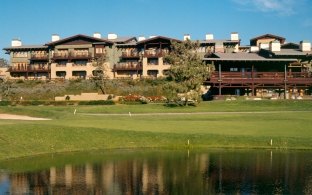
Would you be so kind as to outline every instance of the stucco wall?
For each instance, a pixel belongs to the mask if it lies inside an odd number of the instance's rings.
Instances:
[[[109,95],[100,94],[96,93],[81,93],[81,95],[71,95],[59,96],[55,97],[55,101],[65,101],[66,99],[67,98],[67,100],[76,101],[82,101],[103,100],[107,100]],[[69,97],[69,99],[68,99],[67,97]]]

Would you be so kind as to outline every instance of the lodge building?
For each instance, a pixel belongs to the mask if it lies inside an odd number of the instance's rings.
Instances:
[[[105,56],[106,60],[105,66],[106,74],[109,78],[150,78],[163,77],[170,66],[163,56],[170,53],[172,41],[181,42],[187,39],[191,40],[191,36],[187,34],[180,40],[163,36],[138,37],[120,37],[115,34],[111,33],[104,39],[100,33],[95,33],[91,36],[80,34],[61,39],[57,34],[52,35],[50,42],[42,45],[23,45],[21,40],[17,39],[12,40],[11,46],[3,49],[10,55],[10,66],[7,71],[10,79],[74,79],[78,78],[89,79],[95,76],[97,69],[94,64],[100,57]],[[198,52],[204,61],[215,66],[215,70],[205,83],[210,86],[211,90],[214,95],[234,94],[239,95],[257,95],[261,90],[274,89],[282,92],[290,89],[303,90],[304,94],[312,86],[311,67],[312,54],[311,49],[311,42],[303,41],[298,44],[294,43],[287,43],[285,38],[270,34],[263,35],[250,39],[250,46],[241,46],[238,33],[234,32],[230,34],[230,39],[216,40],[213,34],[206,34],[205,40],[197,40],[200,45]]]

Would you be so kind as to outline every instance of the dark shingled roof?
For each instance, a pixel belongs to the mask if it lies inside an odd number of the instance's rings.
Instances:
[[[153,40],[162,39],[169,40],[170,41],[183,42],[180,40],[176,39],[163,36],[154,36],[156,37],[149,38],[138,42],[138,44],[142,44],[153,41]]]
[[[251,39],[250,40],[250,41],[259,39],[269,37],[274,38],[280,40],[285,40],[285,38],[283,37],[271,34],[266,34],[262,35],[255,37]]]
[[[274,52],[267,50],[269,52],[273,53],[274,55],[281,56],[304,56],[312,53],[312,51],[302,51],[298,49],[281,49],[281,51],[274,51]]]
[[[72,40],[79,38],[82,38],[91,40],[95,42],[100,42],[109,43],[113,44],[114,43],[105,39],[95,38],[95,37],[79,34],[72,36],[58,40],[59,41],[50,42],[44,45],[48,45],[47,46],[59,44],[67,41]]]
[[[256,53],[215,53],[213,54],[217,57],[213,58],[204,58],[204,60],[219,61],[288,61],[292,62],[293,61],[297,61],[297,59],[278,59],[266,58],[261,56]]]
[[[48,47],[49,46],[41,45],[24,45],[20,46],[14,46],[3,48],[3,50],[10,51],[8,50],[12,50],[27,49],[47,49]]]

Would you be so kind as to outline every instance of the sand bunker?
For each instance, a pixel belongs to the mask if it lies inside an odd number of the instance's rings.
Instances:
[[[0,114],[0,119],[4,119],[15,120],[50,120],[52,119],[42,118],[32,117],[21,115],[4,114]]]

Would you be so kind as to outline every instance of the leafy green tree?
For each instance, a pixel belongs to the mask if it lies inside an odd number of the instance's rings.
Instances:
[[[104,94],[106,94],[106,89],[107,81],[109,78],[109,76],[107,74],[109,68],[108,67],[107,62],[108,58],[106,54],[107,53],[103,53],[102,55],[93,62],[93,66],[96,67],[96,68],[93,80],[95,82],[96,86],[100,88],[101,92]]]
[[[199,46],[199,42],[193,42],[188,40],[181,42],[172,42],[171,48],[171,52],[164,58],[171,66],[167,74],[169,82],[164,85],[164,89],[168,100],[177,102],[178,101],[183,101],[186,106],[188,102],[190,100],[197,102],[200,102],[201,92],[201,87],[203,84],[203,82],[209,78],[210,74],[214,66],[205,64],[198,53]]]

